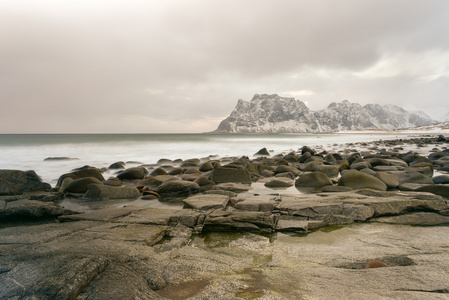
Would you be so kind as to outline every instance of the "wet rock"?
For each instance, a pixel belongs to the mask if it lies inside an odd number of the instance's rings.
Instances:
[[[427,177],[420,173],[410,169],[404,171],[396,172],[394,173],[398,176],[400,184],[407,183],[431,184],[433,184],[433,181],[428,177]]]
[[[17,220],[26,220],[40,218],[55,218],[59,216],[65,215],[78,214],[79,212],[63,208],[52,203],[32,200],[23,199],[21,200],[7,202],[4,208],[0,209],[0,222],[10,220],[12,219]]]
[[[168,172],[164,169],[160,167],[155,169],[148,175],[152,176],[167,175],[168,175]],[[134,178],[137,179],[142,179],[143,177],[141,178]]]
[[[442,196],[442,197],[449,198],[449,184],[428,184],[430,185],[425,185],[420,187],[416,189],[416,191],[427,192]]]
[[[181,166],[182,168],[191,167],[197,167],[199,166],[201,162],[200,160],[196,158],[191,158],[193,159],[187,159],[182,162]]]
[[[329,177],[331,178],[336,177],[338,177],[339,173],[339,166],[335,165],[336,166],[330,165],[317,165],[315,169],[315,171],[324,173],[325,174]]]
[[[121,180],[128,180],[143,179],[148,172],[145,168],[141,167],[131,167],[133,168],[129,168],[119,173],[116,177],[120,179]]]
[[[50,189],[51,187],[49,184],[42,182],[39,176],[33,171],[26,171],[26,172],[18,170],[0,170],[0,195],[15,195],[22,194],[27,191],[34,191]]]
[[[339,180],[338,185],[344,186],[348,186],[354,189],[361,189],[368,188],[377,190],[381,190],[385,191],[387,188],[386,184],[379,179],[373,176],[354,170],[346,171]]]
[[[295,182],[295,186],[300,187],[322,187],[326,185],[332,185],[332,182],[326,174],[319,172],[313,172],[309,173],[305,173],[300,176]]]
[[[102,175],[100,170],[96,168],[88,166],[87,166],[80,168],[72,172],[64,174],[59,177],[58,182],[55,187],[60,187],[64,179],[67,178],[78,179],[88,177],[92,177],[96,178],[101,181],[104,181],[105,179]]]
[[[102,184],[90,184],[86,193],[84,197],[88,199],[134,199],[140,197],[141,195],[138,189],[132,186],[123,186],[119,187],[113,186],[109,186]]]
[[[299,175],[300,171],[296,168],[292,166],[282,165],[278,167],[277,167],[275,171],[275,174],[283,173],[287,172],[291,173],[296,176]]]
[[[220,167],[213,170],[211,176],[211,180],[219,184],[220,183],[232,182],[237,183],[250,183],[252,182],[250,174],[247,169],[238,169],[222,167]]]
[[[439,175],[441,176],[436,176],[432,178],[432,181],[436,184],[449,184],[449,175]]]
[[[159,186],[156,191],[158,193],[163,197],[170,196],[188,196],[192,194],[195,194],[200,192],[200,186],[196,183],[188,181],[180,180],[168,180],[170,181],[166,181]]]
[[[248,191],[248,190],[252,189],[250,185],[235,183],[220,183],[222,184],[217,184],[217,185],[213,187],[213,189],[226,191],[230,191],[235,193],[239,193]]]
[[[213,170],[214,168],[211,162],[209,161],[202,163],[199,167],[199,171],[203,172],[207,172]]]
[[[102,182],[96,178],[94,177],[84,177],[86,178],[82,178],[70,181],[67,185],[65,191],[69,193],[86,193],[88,189],[88,185],[91,184],[102,184]]]
[[[168,175],[176,175],[183,174],[184,171],[183,168],[177,167],[175,168],[174,168],[168,171]]]
[[[112,164],[107,168],[109,169],[124,169],[125,167],[125,162],[121,161],[120,162],[116,162]]]
[[[323,186],[321,190],[323,192],[348,192],[354,190],[351,188],[346,186],[330,185],[325,185],[327,186]]]
[[[262,212],[222,211],[217,210],[206,217],[204,224],[203,231],[243,231],[258,232],[262,231],[271,232],[275,226],[276,217],[270,213]]]

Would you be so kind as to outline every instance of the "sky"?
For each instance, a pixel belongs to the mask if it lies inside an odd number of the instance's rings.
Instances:
[[[412,111],[423,111],[436,120],[449,112],[449,1],[445,0],[306,0],[166,0],[162,1],[142,0],[0,0],[0,133],[192,133],[213,131],[231,112],[239,99],[250,101],[254,94],[276,94],[301,100],[312,110],[323,109],[332,102],[347,100],[358,103],[394,104]]]

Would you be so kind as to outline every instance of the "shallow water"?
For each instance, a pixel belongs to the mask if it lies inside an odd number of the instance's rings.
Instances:
[[[155,164],[160,158],[175,159],[201,158],[216,155],[221,158],[229,156],[241,156],[245,155],[250,157],[260,149],[266,147],[273,153],[285,153],[293,150],[297,150],[306,145],[313,147],[322,145],[326,149],[331,149],[334,144],[341,145],[347,143],[377,141],[383,139],[407,138],[408,134],[387,134],[363,133],[361,134],[246,134],[224,135],[202,134],[68,134],[0,135],[0,169],[35,170],[45,182],[55,185],[59,176],[81,166],[88,165],[100,168],[106,168],[111,164],[118,161],[134,161],[136,164],[128,164],[127,167],[141,164]],[[49,157],[68,157],[72,160],[63,160],[43,161]]]

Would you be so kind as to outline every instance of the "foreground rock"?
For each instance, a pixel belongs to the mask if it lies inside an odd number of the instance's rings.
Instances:
[[[137,198],[141,195],[138,189],[134,187],[130,186],[121,186],[119,187],[100,184],[89,184],[88,189],[84,197],[88,199],[133,199]]]
[[[49,184],[42,182],[38,175],[33,171],[6,170],[0,170],[0,195],[17,195],[22,194],[27,191],[33,191],[50,189],[51,187]]]

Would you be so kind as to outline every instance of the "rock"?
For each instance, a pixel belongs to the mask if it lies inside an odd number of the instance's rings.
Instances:
[[[376,157],[372,157],[374,158],[367,158],[366,160],[373,168],[377,166],[389,166],[391,165],[389,161],[388,160]]]
[[[312,154],[310,155],[314,155],[316,152],[314,150],[307,146],[303,146],[301,149],[301,153],[304,155],[306,152]]]
[[[362,189],[366,188],[385,191],[387,188],[386,184],[379,179],[373,176],[354,170],[346,171],[339,180],[337,185],[344,186],[348,186],[354,189]]]
[[[441,176],[436,176],[432,178],[432,181],[436,184],[449,184],[449,175],[439,175]]]
[[[182,168],[191,167],[198,167],[201,162],[200,160],[196,158],[191,158],[193,159],[188,159],[183,161],[181,165]]]
[[[199,171],[203,172],[207,172],[213,170],[214,168],[211,162],[209,161],[202,163],[199,167]]]
[[[377,174],[374,170],[365,168],[366,169],[363,169],[359,170],[359,171],[369,175],[376,176],[376,174]]]
[[[414,191],[421,187],[426,185],[427,184],[410,183],[403,183],[398,186],[398,189],[402,191]]]
[[[339,173],[339,166],[335,165],[317,165],[315,169],[315,171],[324,173],[325,174],[329,177],[331,178],[336,177],[338,177]]]
[[[182,175],[181,178],[182,180],[191,181],[192,181],[192,182],[196,180],[200,177],[202,177],[201,174],[184,174],[186,175]]]
[[[301,175],[295,182],[295,186],[300,187],[322,187],[326,185],[332,185],[332,182],[326,174],[319,172],[309,172],[311,173],[306,173]]]
[[[210,194],[208,195],[195,195],[183,200],[184,204],[185,202],[185,207],[190,208],[202,210],[217,209],[221,209],[226,207],[229,201],[229,196],[223,195],[216,195]]]
[[[389,266],[377,260],[372,260],[374,261],[370,261],[366,264],[365,269],[374,268],[388,267]]]
[[[88,189],[88,185],[91,184],[102,184],[102,182],[96,178],[94,177],[84,177],[86,178],[75,179],[77,180],[72,180],[68,183],[65,191],[69,193],[86,193]]]
[[[122,186],[123,184],[123,182],[119,179],[115,177],[111,177],[113,178],[110,178],[102,182],[104,185],[113,186]]]
[[[279,173],[275,175],[275,177],[280,178],[288,178],[293,180],[297,177],[295,175],[289,172],[284,172],[286,173]]]
[[[159,167],[159,168],[154,169],[149,175],[151,176],[168,175],[168,172],[164,169]],[[143,177],[141,178],[134,178],[137,179],[142,179]]]
[[[80,168],[72,172],[64,174],[59,177],[58,182],[55,187],[60,187],[64,179],[68,177],[74,179],[78,179],[88,177],[94,177],[101,181],[104,181],[105,179],[102,175],[100,170],[96,168],[88,166],[87,166]]]
[[[163,182],[170,180],[174,180],[177,179],[176,177],[168,175],[160,175],[156,176],[144,179],[139,181],[138,184],[141,185],[147,186],[152,188],[156,188],[160,186]]]
[[[78,160],[78,158],[62,157],[48,157],[43,160],[45,161],[57,161],[72,160]]]
[[[200,186],[216,185],[214,184],[216,183],[210,180],[207,177],[201,176],[194,180],[195,184],[196,183]]]
[[[230,182],[239,183],[250,183],[252,182],[250,174],[247,169],[238,169],[222,167],[220,167],[213,170],[211,176],[211,180],[217,183],[217,184],[222,183]]]
[[[432,178],[433,176],[433,167],[431,166],[424,166],[420,167],[414,166],[409,168],[405,170],[415,171],[422,174],[423,175],[429,178]]]
[[[348,192],[354,190],[351,188],[346,186],[326,185],[327,186],[323,186],[321,191],[324,192]]]
[[[51,187],[49,184],[42,182],[39,176],[33,171],[26,171],[26,172],[18,170],[0,170],[0,195],[15,195],[22,194],[27,191],[34,191],[50,189]]]
[[[449,198],[449,184],[428,184],[430,185],[425,185],[420,187],[415,190],[417,191],[424,192],[428,192],[445,197],[445,198]]]
[[[116,162],[112,164],[107,168],[109,169],[124,169],[125,167],[125,162],[121,161],[120,162]]]
[[[380,180],[386,184],[388,189],[394,189],[398,187],[399,185],[399,179],[397,175],[393,173],[389,172],[377,172],[375,176],[380,179]]]
[[[134,187],[130,186],[123,186],[119,187],[113,186],[109,186],[101,184],[90,184],[86,193],[84,197],[88,199],[134,199],[140,197],[141,195],[138,189]]]
[[[274,176],[275,173],[272,171],[266,169],[262,171],[261,174],[262,176],[266,177],[270,177]]]
[[[414,212],[395,216],[390,216],[384,217],[374,218],[369,221],[373,222],[408,225],[431,226],[444,225],[449,224],[449,216],[444,216],[436,213],[430,212]]]
[[[363,161],[361,162],[353,163],[350,165],[350,169],[361,170],[366,168],[369,169],[371,168],[371,165],[367,162]]]
[[[291,179],[289,178],[277,177],[264,184],[267,187],[273,188],[290,187],[294,185],[294,181]]]
[[[131,167],[133,168],[129,168],[119,173],[116,177],[120,179],[121,180],[128,180],[143,179],[148,172],[145,168],[141,167]]]
[[[60,188],[59,186],[59,188],[58,192],[63,193],[67,192],[66,191],[66,189],[69,183],[73,181],[75,179],[73,179],[69,177],[68,177],[66,178],[62,181]]]
[[[78,214],[79,212],[63,208],[52,203],[32,200],[27,200],[24,199],[20,200],[7,202],[5,209],[0,209],[0,222],[13,219],[16,220],[26,220],[38,218],[55,218],[59,216],[65,215]]]
[[[405,169],[402,167],[398,168],[397,166],[387,166],[379,165],[381,166],[377,166],[373,167],[373,170],[376,171],[386,172],[393,171],[399,171],[401,168],[401,170]]]
[[[168,171],[168,175],[176,175],[183,174],[184,171],[183,168],[177,167],[175,168],[174,168]]]
[[[284,165],[280,165],[282,166],[277,167],[275,171],[275,174],[283,173],[288,172],[292,173],[293,175],[297,176],[301,173],[300,172],[297,168],[290,166]]]
[[[257,153],[253,154],[256,156],[262,155],[260,156],[269,156],[270,154],[268,150],[266,149],[268,148],[264,148],[260,149]]]
[[[244,192],[248,191],[248,190],[252,189],[250,185],[241,184],[237,183],[222,183],[215,186],[214,185],[214,189],[219,190],[229,191],[237,193]]]
[[[210,194],[225,195],[230,197],[231,198],[238,196],[236,195],[238,194],[230,191],[222,190],[208,190],[203,193],[205,194]]]
[[[272,232],[274,227],[275,227],[276,217],[270,213],[264,212],[229,211],[215,211],[206,217],[204,224],[203,231],[243,231],[258,232],[263,231],[268,232]]]
[[[172,196],[188,196],[192,194],[195,194],[200,192],[200,186],[196,183],[188,181],[180,180],[169,180],[171,181],[166,181],[159,186],[156,191],[159,194],[163,197]]]
[[[433,181],[428,177],[427,177],[420,173],[410,169],[404,171],[396,172],[394,173],[398,176],[400,184],[407,183],[431,184],[433,184]]]

